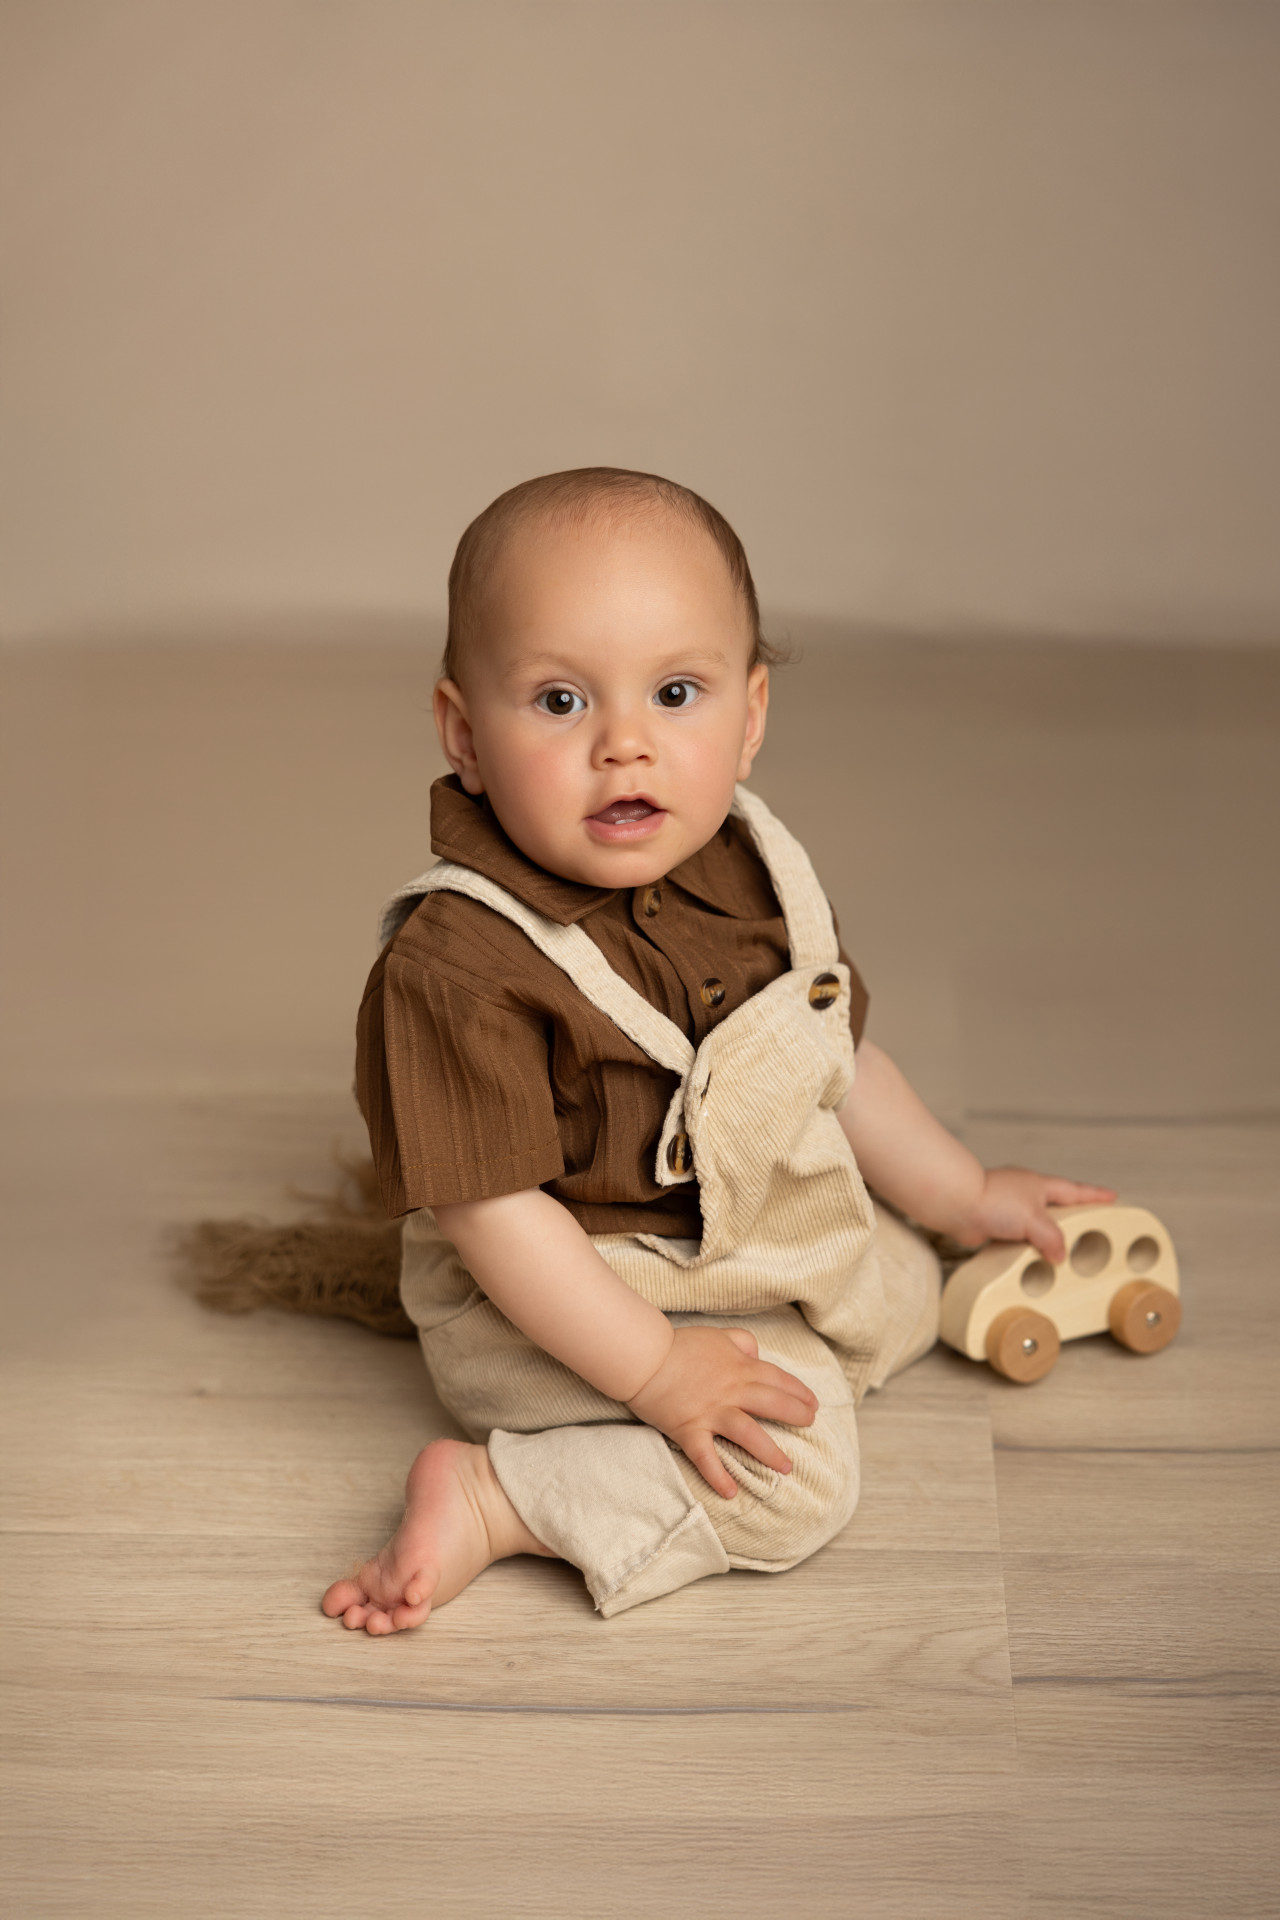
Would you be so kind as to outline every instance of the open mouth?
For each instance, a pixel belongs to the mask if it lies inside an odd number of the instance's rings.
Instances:
[[[637,822],[659,811],[650,802],[642,798],[617,801],[591,817],[602,824],[610,826]]]
[[[622,840],[642,837],[656,830],[666,818],[666,812],[645,796],[636,796],[615,801],[595,814],[588,816],[587,825],[595,837],[611,840]]]

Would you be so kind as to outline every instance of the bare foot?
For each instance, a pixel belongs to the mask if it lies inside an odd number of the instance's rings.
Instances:
[[[337,1581],[323,1594],[322,1609],[330,1618],[342,1617],[345,1627],[379,1635],[422,1625],[431,1610],[451,1600],[493,1561],[522,1552],[554,1557],[526,1528],[497,1480],[485,1447],[442,1438],[421,1450],[407,1476],[405,1516],[390,1542],[353,1577]]]

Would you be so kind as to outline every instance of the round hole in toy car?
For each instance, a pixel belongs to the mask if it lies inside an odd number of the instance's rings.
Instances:
[[[1075,1272],[1085,1278],[1093,1277],[1102,1272],[1111,1257],[1111,1244],[1106,1235],[1096,1230],[1090,1230],[1081,1235],[1071,1248],[1070,1261]]]
[[[1154,1268],[1159,1258],[1160,1251],[1158,1242],[1152,1235],[1143,1235],[1133,1241],[1126,1252],[1126,1264],[1131,1272],[1137,1274],[1146,1274]]]
[[[1048,1292],[1053,1285],[1056,1277],[1054,1267],[1046,1260],[1041,1258],[1032,1262],[1025,1268],[1020,1277],[1020,1285],[1024,1292],[1032,1297],[1038,1297]]]

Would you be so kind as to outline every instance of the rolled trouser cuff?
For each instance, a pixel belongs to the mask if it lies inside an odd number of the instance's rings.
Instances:
[[[581,1570],[598,1611],[607,1617],[711,1574],[727,1572],[731,1563],[702,1505],[694,1498],[661,1433],[640,1423],[608,1423],[517,1433],[494,1429],[487,1446],[497,1478],[524,1523],[543,1545]]]

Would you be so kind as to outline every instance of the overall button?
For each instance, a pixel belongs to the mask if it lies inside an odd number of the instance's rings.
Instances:
[[[692,1156],[687,1134],[682,1131],[675,1134],[670,1141],[667,1152],[667,1159],[670,1170],[678,1175],[689,1172],[692,1167]]]
[[[726,989],[724,983],[716,978],[709,978],[703,982],[699,990],[701,999],[704,1005],[709,1008],[716,1008],[722,1005],[726,996]]]
[[[823,1011],[830,1007],[839,996],[840,984],[838,976],[830,972],[824,972],[815,977],[809,989],[808,996],[810,1005],[816,1010]]]
[[[649,884],[642,889],[640,895],[640,903],[643,914],[647,917],[655,917],[659,911],[661,906],[661,893],[660,886],[656,884]]]

